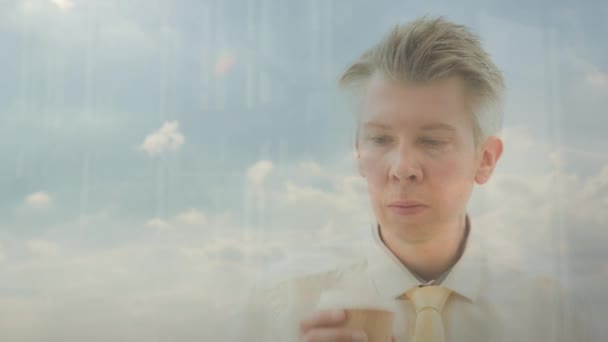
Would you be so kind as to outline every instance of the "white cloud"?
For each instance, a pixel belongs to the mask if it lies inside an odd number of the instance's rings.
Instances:
[[[290,164],[273,164],[272,177],[267,177],[264,186],[255,197],[254,190],[249,196],[245,196],[245,214],[242,229],[249,232],[259,242],[273,237],[280,238],[286,245],[296,247],[333,238],[337,239],[360,229],[365,229],[366,225],[371,222],[367,202],[365,183],[362,178],[352,173],[352,158],[338,158],[334,164],[319,166],[315,161],[297,162]],[[266,175],[269,167],[258,167],[259,173]],[[327,226],[330,221],[336,222],[334,226]]]
[[[564,55],[571,64],[576,67],[577,71],[584,76],[584,81],[588,84],[596,88],[601,89],[608,89],[608,73],[593,63],[589,60],[580,55],[580,53],[578,50],[570,49],[566,49],[567,53]]]
[[[61,247],[56,243],[41,239],[34,239],[26,242],[26,246],[28,251],[34,256],[43,258],[52,257],[58,256],[61,252]]]
[[[160,218],[152,218],[146,222],[145,226],[157,229],[158,232],[172,232],[176,231],[177,227],[182,225],[189,226],[203,226],[208,224],[209,220],[208,215],[203,212],[193,208],[191,209],[177,213],[173,219],[168,221]],[[214,222],[221,222],[219,219]]]
[[[355,212],[363,202],[364,198],[364,193],[353,191],[353,185],[347,182],[336,182],[333,189],[325,190],[313,186],[301,185],[288,181],[286,184],[286,199],[297,207],[311,207],[316,206],[325,207],[331,210],[335,210],[339,212]],[[343,188],[338,188],[340,186]]]
[[[599,71],[595,71],[593,72],[589,72],[586,76],[586,81],[592,85],[596,87],[603,88],[608,88],[608,73]]]
[[[74,6],[74,2],[71,0],[51,0],[52,4],[53,3],[59,8],[63,10],[66,10],[71,8]]]
[[[179,130],[179,123],[175,120],[170,122],[165,122],[161,128],[155,132],[147,136],[139,148],[147,153],[151,156],[156,156],[167,151],[177,151],[184,143],[185,139],[183,135]]]
[[[319,175],[323,172],[321,168],[317,163],[313,161],[308,160],[300,163],[299,166],[303,171],[312,175]]]
[[[599,158],[594,149],[580,150],[566,146],[553,145],[540,140],[530,131],[520,127],[508,127],[505,134],[506,151],[491,182],[475,189],[473,200],[470,205],[475,224],[481,227],[496,257],[506,264],[551,276],[554,269],[566,265],[557,265],[557,260],[567,258],[576,265],[582,257],[581,246],[586,246],[595,253],[602,253],[595,241],[608,240],[608,233],[601,229],[608,221],[608,160]],[[271,236],[281,239],[287,249],[315,242],[339,239],[362,228],[373,219],[368,201],[365,181],[354,172],[351,162],[345,157],[341,166],[327,165],[316,167],[314,162],[298,162],[293,165],[273,164],[273,177],[267,177],[264,189],[264,205],[243,228],[262,241]],[[260,201],[258,197],[251,197],[251,207]],[[584,169],[580,160],[586,160],[590,163]],[[582,241],[577,242],[565,236],[576,237]]]
[[[221,328],[227,329],[227,315],[215,299],[222,298],[220,302],[230,307],[245,294],[236,292],[226,297],[226,288],[243,282],[244,269],[239,268],[233,263],[234,270],[206,264],[207,258],[182,258],[174,246],[168,244],[139,246],[132,242],[128,247],[84,251],[78,254],[58,256],[54,258],[40,258],[17,262],[3,269],[3,282],[0,297],[0,315],[7,318],[0,321],[3,338],[11,341],[34,340],[51,341],[112,340],[145,341],[156,339],[175,340],[176,334],[187,340],[206,340],[221,333]],[[42,244],[37,242],[32,244],[37,251]],[[197,325],[190,324],[201,320]]]
[[[266,178],[270,173],[273,170],[274,166],[272,162],[265,160],[263,160],[256,163],[247,170],[247,179],[248,183],[254,186],[258,186],[262,184]]]
[[[166,221],[162,219],[158,218],[155,218],[148,220],[145,225],[148,227],[155,228],[159,232],[164,232],[171,231],[174,229],[173,225]]]
[[[248,226],[238,211],[220,214],[193,208],[177,212],[170,220],[151,218],[145,225],[161,231],[172,231],[171,236],[144,233],[131,240],[122,241],[115,247],[93,250],[73,251],[69,256],[59,239],[32,239],[25,244],[30,254],[52,257],[31,258],[3,263],[3,288],[9,297],[0,295],[0,314],[8,319],[0,323],[0,329],[8,339],[19,340],[28,335],[33,340],[42,340],[42,336],[59,335],[67,341],[102,339],[140,341],[179,334],[189,340],[206,340],[229,329],[228,311],[240,303],[256,270],[265,270],[269,264],[284,260],[292,251],[320,245],[366,229],[369,216],[365,181],[354,172],[350,158],[338,158],[339,163],[322,165],[315,163],[274,164],[268,161],[257,163],[247,170],[249,182],[264,185],[266,206],[261,215],[265,221]],[[604,243],[608,238],[608,232],[603,228],[608,219],[605,209],[608,197],[608,165],[586,177],[561,169],[570,164],[571,151],[552,149],[550,145],[539,142],[525,130],[510,130],[507,163],[489,184],[475,190],[478,195],[474,223],[488,237],[492,253],[509,264],[542,271],[545,276],[558,260],[589,265],[576,280],[577,286],[589,288],[589,294],[602,295],[595,285],[607,280]],[[561,242],[557,215],[564,215],[574,224],[563,227],[571,239]],[[204,222],[205,229],[174,229],[182,225]],[[529,172],[519,173],[510,171],[522,168]],[[93,219],[88,229],[97,229]],[[82,307],[88,308],[87,315],[82,315]],[[529,163],[536,163],[537,167],[527,168]],[[104,220],[100,230],[109,223]],[[203,322],[192,327],[191,322]]]
[[[549,273],[556,269],[567,268],[578,277],[585,273],[592,272],[590,266],[598,262],[597,257],[608,258],[598,241],[608,241],[608,232],[604,228],[608,220],[608,167],[608,158],[599,158],[593,148],[582,151],[567,147],[555,146],[535,139],[528,131],[509,129],[506,141],[507,153],[498,170],[489,183],[476,189],[470,206],[476,214],[475,221],[482,229],[492,247],[493,255],[516,267],[524,267],[532,271]],[[575,276],[569,272],[568,277]]]
[[[180,224],[193,225],[204,225],[208,223],[208,218],[206,214],[198,210],[194,209],[190,209],[190,210],[183,212],[177,214],[175,218],[176,223]]]
[[[25,200],[25,204],[29,207],[38,209],[47,208],[51,205],[52,201],[51,197],[46,193],[44,192],[37,192],[27,196]]]

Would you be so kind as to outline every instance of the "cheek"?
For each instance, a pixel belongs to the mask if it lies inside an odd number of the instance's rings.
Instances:
[[[431,174],[428,174],[431,185],[434,189],[436,194],[439,195],[439,200],[444,202],[448,205],[452,205],[466,200],[470,195],[474,180],[474,176],[469,163],[465,163],[461,160],[456,159],[452,159],[442,163],[442,165],[437,167],[432,168]],[[452,202],[452,204],[446,203],[448,202]]]
[[[473,161],[462,154],[456,155],[456,154],[447,158],[443,158],[429,167],[428,169],[432,173],[432,177],[441,182],[457,182],[459,180],[473,181],[473,174],[472,169]]]
[[[388,167],[382,158],[377,156],[373,156],[370,154],[362,154],[359,163],[359,167],[365,178],[368,187],[368,191],[374,200],[374,196],[378,197],[386,185]]]
[[[442,162],[440,166],[432,168],[435,177],[440,181],[449,182],[450,180],[457,179],[462,177],[464,172],[463,167],[457,160],[448,160]]]
[[[359,162],[360,168],[365,174],[365,176],[367,179],[368,183],[373,183],[375,184],[386,177],[386,173],[388,169],[386,161],[380,156],[376,155],[369,153],[371,154],[362,154]]]

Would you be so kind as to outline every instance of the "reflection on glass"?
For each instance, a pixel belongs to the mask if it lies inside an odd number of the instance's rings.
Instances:
[[[361,257],[370,240],[369,223],[376,219],[366,180],[359,174],[355,144],[357,97],[339,90],[337,82],[343,70],[394,26],[426,15],[441,16],[471,28],[505,78],[503,153],[489,181],[476,187],[468,204],[472,230],[478,230],[491,257],[546,287],[550,305],[542,310],[554,318],[553,333],[571,327],[569,297],[551,301],[551,289],[562,288],[584,304],[578,307],[594,341],[608,334],[598,320],[608,303],[601,286],[608,275],[605,251],[608,196],[607,120],[599,108],[607,108],[608,80],[605,45],[607,4],[595,3],[572,5],[566,2],[521,6],[504,1],[467,4],[325,1],[155,1],[13,0],[0,3],[0,40],[6,53],[0,54],[0,162],[2,194],[0,198],[0,330],[7,341],[158,340],[230,340],[258,277],[270,271],[279,278],[333,267],[329,261],[339,245],[341,265]],[[449,148],[450,133],[435,130],[432,136],[410,141],[408,147],[420,154],[436,155]],[[401,140],[385,133],[380,140],[366,140],[370,168],[387,159],[376,153]],[[305,252],[307,262],[292,263]],[[501,298],[511,304],[520,296]]]

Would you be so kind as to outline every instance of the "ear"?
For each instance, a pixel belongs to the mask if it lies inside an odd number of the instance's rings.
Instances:
[[[501,138],[494,136],[490,136],[484,143],[480,151],[481,155],[480,156],[479,164],[475,176],[475,182],[481,185],[487,182],[490,178],[495,168],[497,163],[501,156],[503,151],[503,144]]]

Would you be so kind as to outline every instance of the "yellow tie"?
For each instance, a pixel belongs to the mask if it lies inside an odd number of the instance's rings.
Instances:
[[[411,289],[406,294],[414,304],[417,314],[414,335],[412,342],[445,342],[445,334],[442,320],[441,313],[448,298],[452,291],[442,286],[425,286]]]

